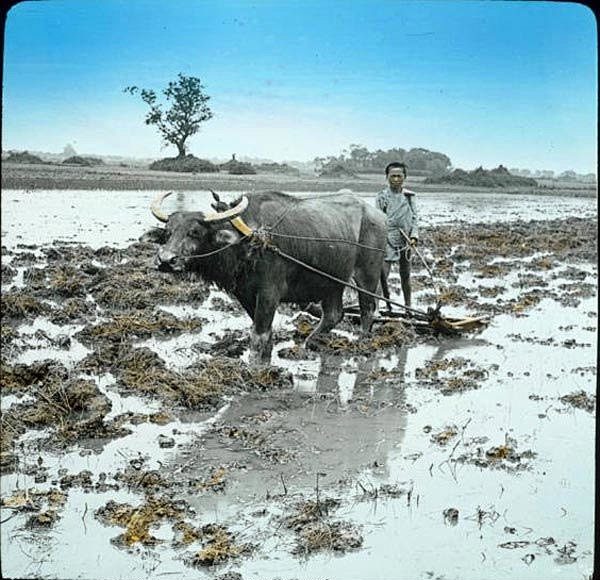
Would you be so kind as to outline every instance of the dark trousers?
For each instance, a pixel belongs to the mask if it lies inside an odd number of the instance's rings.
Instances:
[[[411,291],[410,278],[411,270],[410,253],[411,251],[409,247],[400,252],[400,256],[398,262],[402,291],[404,299],[405,305],[409,307],[411,306]],[[396,261],[384,261],[384,268],[383,270],[386,280],[389,275],[392,264]]]

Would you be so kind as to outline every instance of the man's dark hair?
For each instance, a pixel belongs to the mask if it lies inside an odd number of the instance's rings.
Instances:
[[[389,175],[389,171],[394,168],[398,168],[402,169],[405,178],[407,175],[407,167],[405,163],[399,162],[392,162],[387,165],[385,169],[385,173],[386,177]]]

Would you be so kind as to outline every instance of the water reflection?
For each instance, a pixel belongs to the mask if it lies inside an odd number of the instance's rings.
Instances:
[[[304,441],[298,460],[312,474],[318,469],[329,475],[328,481],[333,481],[335,477],[355,475],[365,469],[375,466],[383,473],[388,471],[387,462],[391,451],[401,446],[407,426],[407,411],[405,381],[405,368],[409,347],[400,347],[393,357],[380,355],[348,358],[335,354],[323,355],[316,361],[302,361],[313,363],[314,374],[310,382],[305,369],[295,381],[297,390],[304,398],[304,403],[286,417],[286,425],[299,425]]]

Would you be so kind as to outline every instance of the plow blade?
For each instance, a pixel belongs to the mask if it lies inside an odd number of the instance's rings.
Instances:
[[[485,316],[467,317],[460,318],[456,317],[446,317],[440,314],[438,310],[433,311],[423,312],[419,311],[407,312],[380,310],[378,315],[374,319],[374,323],[401,322],[413,326],[417,332],[437,332],[445,334],[456,335],[462,333],[478,331],[482,330],[489,324],[489,317]],[[353,321],[360,319],[360,313],[358,305],[351,305],[344,307],[344,312],[347,317]]]

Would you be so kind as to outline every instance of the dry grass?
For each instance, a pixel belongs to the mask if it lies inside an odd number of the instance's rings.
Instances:
[[[148,314],[135,312],[115,316],[112,320],[104,322],[83,331],[84,337],[87,333],[91,338],[98,339],[121,339],[129,336],[146,337],[158,332],[163,333],[171,333],[179,331],[187,331],[196,330],[200,328],[202,324],[198,319],[191,319],[181,320],[172,315],[165,313]]]
[[[15,292],[3,293],[0,298],[0,314],[1,318],[13,318],[17,319],[31,317],[35,317],[48,311],[48,307],[33,296],[23,291],[13,291]]]
[[[202,527],[202,536],[205,546],[193,557],[192,562],[195,565],[208,566],[224,562],[229,559],[237,557],[244,552],[249,551],[249,546],[244,544],[239,546],[234,543],[232,534],[223,527],[212,524]]]

